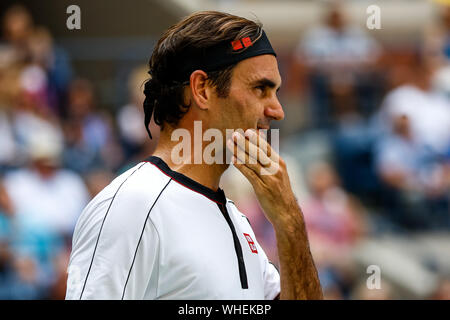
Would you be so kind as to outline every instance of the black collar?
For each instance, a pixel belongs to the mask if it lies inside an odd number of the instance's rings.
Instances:
[[[143,162],[149,162],[156,166],[161,171],[165,174],[170,177],[175,181],[187,188],[203,195],[209,199],[217,203],[224,204],[226,203],[226,198],[223,190],[219,188],[215,191],[203,185],[180,173],[176,171],[171,170],[169,166],[160,158],[156,156],[151,156]]]

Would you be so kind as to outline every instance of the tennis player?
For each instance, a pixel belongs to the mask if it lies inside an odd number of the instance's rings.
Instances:
[[[79,218],[74,233],[67,285],[66,299],[320,299],[322,294],[317,272],[311,255],[302,212],[292,191],[285,163],[258,131],[269,128],[271,120],[283,120],[284,114],[277,97],[281,82],[276,55],[260,23],[225,13],[209,11],[194,13],[168,29],[156,45],[149,63],[151,79],[145,83],[144,121],[147,129],[152,116],[161,129],[158,145],[153,155],[119,176],[90,202]],[[281,274],[270,262],[257,240],[248,220],[225,195],[219,187],[220,178],[229,165],[226,160],[227,149],[235,166],[252,184],[263,211],[275,230]],[[211,129],[223,134],[223,139],[214,142],[220,146],[215,156],[225,161],[193,163],[194,154],[187,152],[181,162],[174,157],[179,141],[173,138],[181,131],[194,136],[194,124],[200,120],[204,132]],[[198,139],[191,139],[189,143],[203,153],[205,148],[202,143],[199,150]],[[226,135],[227,129],[243,129],[230,136]],[[277,169],[268,173],[269,168]]]

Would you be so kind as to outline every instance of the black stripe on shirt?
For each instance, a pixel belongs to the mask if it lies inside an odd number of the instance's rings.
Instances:
[[[138,168],[129,175],[120,185],[116,191],[113,197],[105,215],[102,221],[102,222],[96,242],[93,253],[92,257],[86,277],[83,286],[79,299],[81,300],[85,289],[90,272],[93,264],[94,258],[96,252],[100,237],[103,227],[105,221],[113,202],[114,202],[116,196],[123,185],[132,175],[142,167],[145,163]]]
[[[218,206],[226,221],[230,228],[232,233],[235,250],[237,256],[239,272],[240,280],[242,289],[248,289],[248,281],[247,277],[245,264],[241,245],[234,226],[226,208],[225,204],[218,203]]]
[[[124,287],[122,297],[122,301],[124,298],[125,292],[128,282],[133,266],[135,261],[139,246],[141,242],[145,228],[151,212],[156,203],[163,192],[172,180],[173,179],[170,179],[161,191],[151,207],[146,217],[137,246],[134,255],[126,281]]]

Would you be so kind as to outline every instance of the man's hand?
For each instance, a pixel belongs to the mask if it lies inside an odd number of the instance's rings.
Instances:
[[[300,210],[298,207],[296,199],[292,191],[285,162],[272,148],[262,135],[258,135],[254,130],[248,129],[243,136],[237,132],[233,133],[232,140],[227,141],[227,146],[233,153],[232,161],[236,168],[246,177],[253,187],[262,208],[267,217],[275,229],[286,226],[291,218],[289,214],[298,214]]]
[[[285,162],[272,148],[264,138],[253,130],[248,129],[244,136],[235,131],[231,139],[227,141],[227,146],[233,153],[232,162],[241,173],[246,177],[253,187],[261,207],[274,228],[276,234],[281,273],[281,299],[323,299],[322,293],[316,269],[310,251],[302,212],[293,193],[290,183]]]

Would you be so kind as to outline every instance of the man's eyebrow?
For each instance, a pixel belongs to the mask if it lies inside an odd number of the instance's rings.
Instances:
[[[277,86],[275,82],[267,78],[261,78],[263,79],[258,79],[252,82],[251,83],[252,86],[265,86],[271,88],[276,88],[276,86]],[[280,83],[280,85],[277,89],[277,91],[280,89],[281,85]]]

